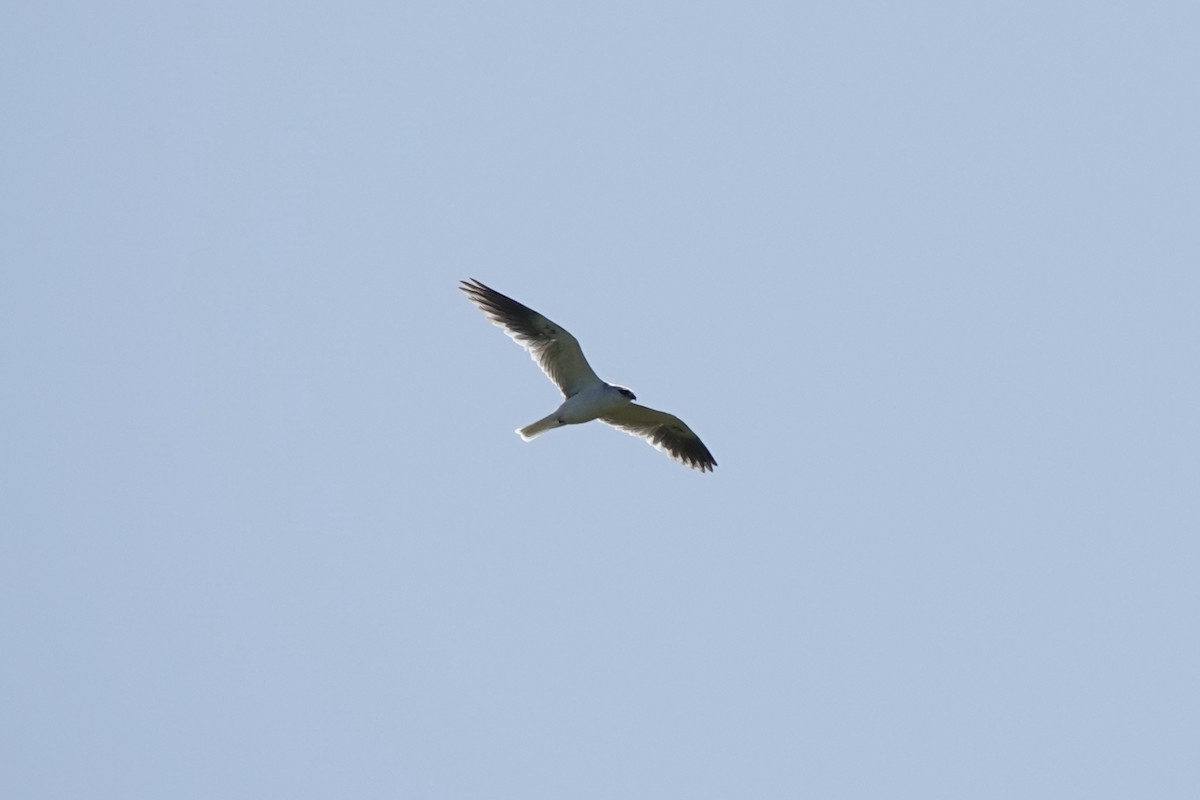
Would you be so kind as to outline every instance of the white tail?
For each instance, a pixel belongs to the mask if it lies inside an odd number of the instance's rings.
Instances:
[[[516,431],[524,440],[528,441],[550,429],[558,427],[562,424],[556,418],[557,411],[535,422]]]

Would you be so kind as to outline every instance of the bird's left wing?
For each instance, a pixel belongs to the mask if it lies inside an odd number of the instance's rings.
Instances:
[[[677,461],[700,471],[712,471],[717,464],[710,452],[696,434],[681,420],[673,415],[633,403],[629,403],[618,410],[601,417],[601,421],[645,440]]]
[[[503,328],[512,339],[526,348],[548,377],[558,386],[565,396],[570,397],[587,386],[602,382],[588,363],[576,338],[563,328],[537,312],[475,280],[461,282],[460,288],[477,307],[495,324]]]

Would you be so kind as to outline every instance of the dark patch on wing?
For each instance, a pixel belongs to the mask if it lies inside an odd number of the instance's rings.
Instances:
[[[699,438],[690,432],[673,425],[660,425],[647,435],[651,442],[669,452],[673,457],[691,467],[703,471],[712,471],[717,463],[708,449]]]

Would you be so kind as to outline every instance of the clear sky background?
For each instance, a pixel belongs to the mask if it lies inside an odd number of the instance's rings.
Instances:
[[[1194,798],[1200,790],[1200,50],[1195,2],[240,3],[9,3],[0,26],[0,212],[0,524],[0,796],[15,798]],[[642,442],[595,423],[523,443],[512,431],[553,410],[560,397],[534,364],[455,289],[471,275],[543,312],[578,335],[596,371],[691,424],[721,464],[711,476],[684,469]]]

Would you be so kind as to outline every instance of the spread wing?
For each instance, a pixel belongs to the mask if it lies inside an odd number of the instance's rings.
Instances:
[[[503,328],[507,334],[527,350],[549,378],[558,386],[565,396],[570,397],[589,385],[601,382],[586,360],[577,339],[563,328],[535,311],[475,280],[462,281],[460,288],[477,307],[495,324]]]
[[[633,403],[629,403],[613,413],[600,417],[601,421],[645,440],[677,461],[700,471],[712,471],[717,464],[710,452],[694,432],[681,420],[673,415]]]

